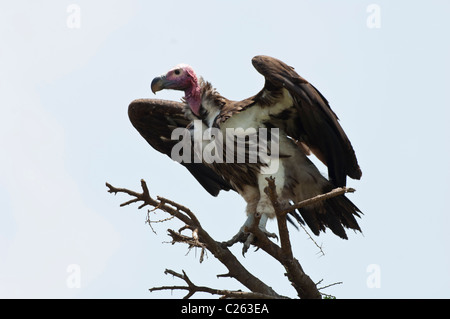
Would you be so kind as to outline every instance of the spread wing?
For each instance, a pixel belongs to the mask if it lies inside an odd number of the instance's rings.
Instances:
[[[186,128],[191,122],[184,117],[183,107],[183,103],[157,99],[139,99],[134,101],[129,105],[128,112],[129,118],[132,124],[145,140],[156,150],[170,157],[172,148],[180,141],[171,139],[172,131],[176,128]],[[229,190],[233,188],[221,177],[208,167],[201,163],[195,163],[193,160],[189,163],[182,163],[204,188],[213,196],[217,196],[220,190]],[[195,153],[191,148],[191,154]]]
[[[288,119],[283,119],[285,133],[297,141],[301,145],[306,145],[328,168],[328,173],[330,181],[337,186],[346,186],[346,176],[356,179],[360,179],[362,173],[358,164],[352,145],[338,121],[337,117],[322,94],[311,84],[295,72],[293,68],[278,59],[266,56],[256,56],[251,60],[257,71],[265,77],[265,87],[256,97],[266,97],[284,88],[289,91],[296,114],[290,114]]]

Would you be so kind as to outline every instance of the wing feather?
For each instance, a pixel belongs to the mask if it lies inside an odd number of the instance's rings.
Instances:
[[[183,108],[183,103],[165,100],[155,99],[139,99],[134,101],[129,105],[128,110],[129,118],[132,124],[145,140],[156,150],[170,157],[172,148],[179,142],[171,139],[172,132],[176,127],[185,128],[189,125],[190,121],[185,118]],[[232,189],[231,185],[209,167],[201,163],[195,163],[193,160],[189,163],[182,163],[204,188],[213,196],[217,196],[220,190],[228,190]],[[194,154],[193,149],[190,154]]]
[[[311,84],[295,72],[294,68],[290,67],[280,60],[266,56],[257,56],[252,59],[252,62],[257,71],[265,77],[266,82],[263,91],[273,92],[284,88],[288,90],[292,97],[297,114],[294,118],[298,119],[295,125],[286,126],[288,135],[302,143],[306,144],[313,153],[327,166],[330,180],[337,186],[346,186],[346,176],[356,179],[360,179],[362,174],[361,170],[358,164],[354,150],[347,136],[338,121],[338,118],[332,110],[324,96]]]

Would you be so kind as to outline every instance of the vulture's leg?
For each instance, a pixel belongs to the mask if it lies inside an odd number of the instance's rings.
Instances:
[[[273,178],[275,185],[275,190],[277,194],[277,200],[282,201],[281,195],[284,188],[285,180],[285,171],[284,162],[279,159],[272,159],[271,162],[272,163],[268,168],[262,169],[258,177],[259,200],[256,207],[256,211],[264,216],[265,215],[271,218],[275,218],[275,209],[268,195],[265,190],[268,186],[267,178]]]
[[[255,240],[255,235],[251,233],[251,229],[256,221],[254,215],[261,216],[259,219],[258,227],[264,234],[270,238],[278,238],[276,234],[267,231],[266,226],[268,219],[275,217],[275,211],[271,201],[264,190],[268,185],[266,177],[275,177],[276,192],[280,195],[284,182],[284,168],[278,160],[276,160],[275,170],[269,174],[259,174],[258,179],[258,187],[250,186],[245,187],[240,193],[243,196],[247,203],[247,219],[236,235],[231,240],[222,243],[224,246],[229,247],[238,242],[244,243],[243,250],[243,255],[245,254],[250,246]]]
[[[248,217],[244,224],[240,229],[238,233],[231,239],[229,241],[223,242],[223,246],[230,247],[238,242],[243,242],[244,244],[242,252],[244,256],[246,252],[247,252],[250,246],[255,240],[255,236],[250,230],[254,225],[256,221],[255,213],[248,214]],[[262,214],[259,220],[258,227],[265,235],[269,237],[278,239],[278,236],[274,233],[267,232],[266,225],[268,218],[267,214]]]

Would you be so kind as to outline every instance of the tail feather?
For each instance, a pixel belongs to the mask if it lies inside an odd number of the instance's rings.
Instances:
[[[301,208],[299,211],[291,212],[291,215],[300,223],[304,225],[306,223],[313,233],[317,236],[319,235],[321,231],[325,232],[327,228],[342,239],[348,239],[345,229],[351,229],[362,232],[355,217],[355,216],[359,218],[362,213],[345,195],[341,195],[326,200],[318,204],[311,205]]]

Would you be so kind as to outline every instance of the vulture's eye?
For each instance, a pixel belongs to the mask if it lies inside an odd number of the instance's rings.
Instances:
[[[178,69],[177,69],[174,71],[175,75],[180,75],[181,71]]]

